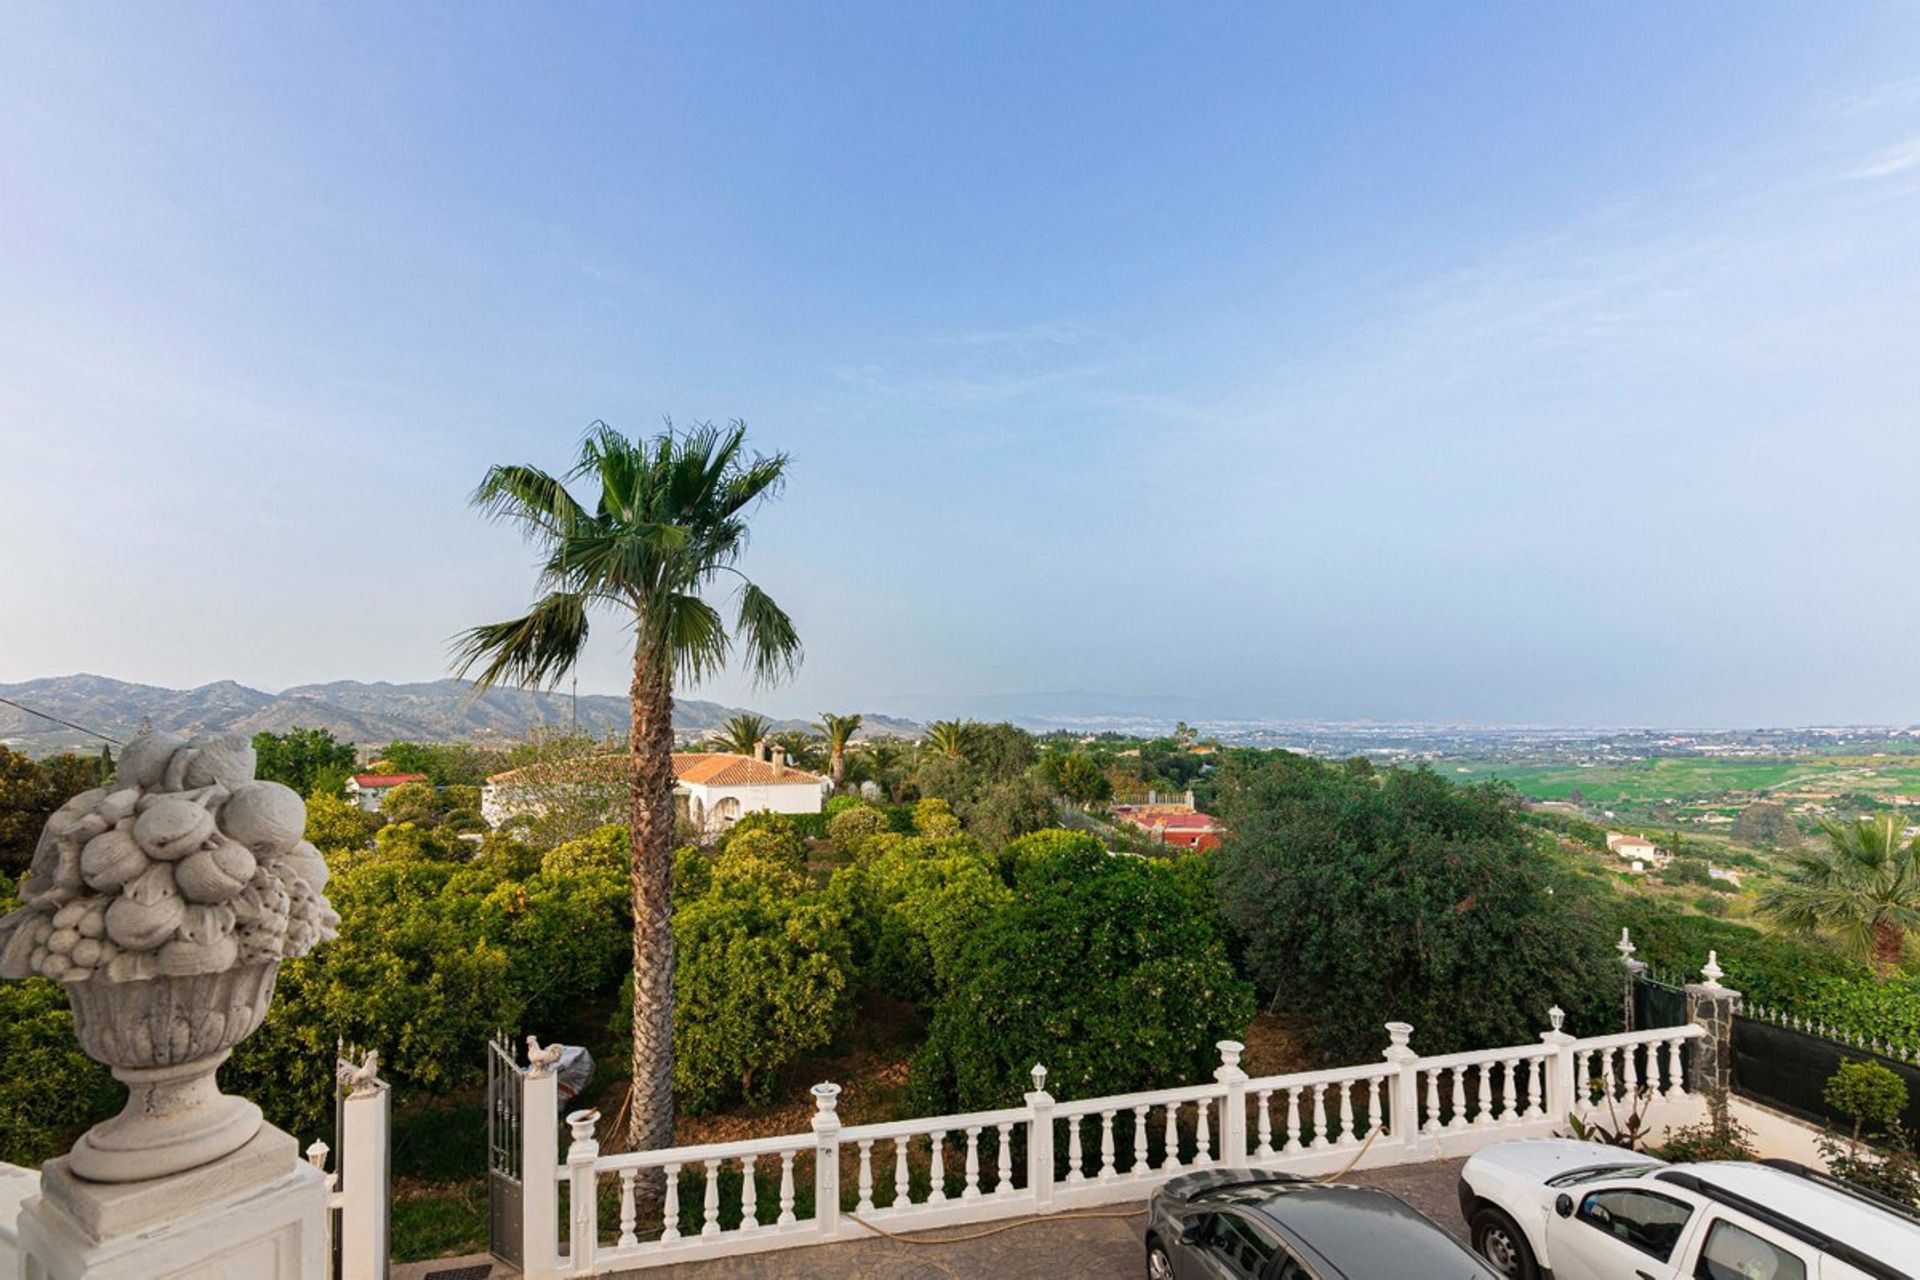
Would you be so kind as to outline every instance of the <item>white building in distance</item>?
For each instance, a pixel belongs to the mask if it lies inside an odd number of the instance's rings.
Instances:
[[[783,748],[762,743],[754,756],[722,752],[676,752],[673,756],[676,804],[686,818],[707,835],[717,835],[747,813],[815,814],[821,812],[830,783],[818,775],[787,764]],[[553,789],[603,785],[607,790],[608,822],[624,819],[625,755],[605,754],[576,760],[535,765],[491,776],[482,792],[482,817],[495,828],[515,818],[542,812]]]

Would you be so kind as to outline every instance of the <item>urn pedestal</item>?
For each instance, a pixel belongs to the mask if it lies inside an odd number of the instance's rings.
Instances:
[[[99,1183],[77,1177],[66,1156],[46,1163],[41,1172],[41,1192],[23,1205],[17,1226],[22,1280],[328,1280],[331,1272],[325,1175],[298,1158],[294,1138],[265,1124],[238,1150],[186,1172],[143,1181]]]
[[[215,1074],[234,1046],[258,1029],[271,1000],[278,964],[246,965],[220,973],[121,983],[94,981],[67,984],[77,1038],[87,1055],[107,1065],[130,1092],[122,1113],[93,1127],[77,1141],[67,1160],[75,1177],[109,1183],[148,1181],[200,1167],[242,1148],[262,1129],[262,1113],[254,1103],[220,1093]]]

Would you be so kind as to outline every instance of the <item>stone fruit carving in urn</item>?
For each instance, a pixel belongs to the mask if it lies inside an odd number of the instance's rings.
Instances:
[[[126,745],[113,783],[72,798],[48,820],[19,889],[22,907],[0,920],[0,978],[43,976],[65,984],[81,1048],[129,1087],[125,1110],[81,1136],[68,1158],[73,1174],[98,1182],[128,1182],[164,1176],[206,1164],[245,1146],[263,1125],[257,1105],[219,1092],[214,1074],[238,1043],[258,1028],[267,1012],[279,964],[334,936],[338,920],[323,895],[328,870],[316,848],[304,840],[305,802],[288,786],[254,779],[255,753],[246,738],[231,735],[196,739],[149,731]]]

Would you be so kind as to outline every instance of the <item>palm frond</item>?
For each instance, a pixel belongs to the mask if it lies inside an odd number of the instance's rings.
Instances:
[[[676,673],[689,682],[699,682],[716,673],[724,667],[731,645],[723,617],[710,604],[691,594],[675,593],[668,597],[664,630]]]
[[[474,682],[482,689],[505,683],[536,687],[552,685],[578,661],[586,643],[589,627],[584,594],[554,591],[543,598],[522,618],[477,626],[461,634],[454,642],[455,674],[463,677],[476,666],[482,667]]]
[[[750,670],[756,683],[771,683],[798,670],[802,655],[802,645],[791,618],[757,585],[747,582],[740,591],[737,631]]]
[[[585,511],[560,480],[539,468],[527,465],[500,465],[491,468],[470,497],[470,503],[492,520],[510,520],[521,524],[530,537],[564,538],[583,519]]]

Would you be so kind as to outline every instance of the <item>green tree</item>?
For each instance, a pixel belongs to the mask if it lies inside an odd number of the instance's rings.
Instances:
[[[849,778],[873,782],[880,790],[883,798],[898,802],[909,779],[908,756],[897,743],[888,741],[869,741],[852,753],[849,763]]]
[[[996,873],[994,861],[968,836],[889,836],[872,844],[872,856],[863,863],[834,872],[831,896],[848,904],[846,913],[854,936],[856,958],[871,984],[894,995],[917,1001],[927,1000],[944,987],[953,961],[966,937],[994,914],[1012,896]]]
[[[1036,857],[1023,868],[1010,900],[985,922],[967,931],[948,967],[928,1038],[912,1062],[912,1089],[917,1106],[936,1110],[999,1107],[1020,1096],[1036,1061],[1049,1067],[1049,1087],[1070,1098],[1162,1087],[1204,1078],[1218,1062],[1214,1045],[1219,1038],[1242,1038],[1254,1010],[1250,987],[1235,974],[1211,911],[1197,910],[1166,863],[1107,855],[1096,846]]]
[[[714,863],[712,888],[675,911],[674,927],[682,951],[675,1011],[675,1084],[690,1111],[708,1111],[737,1098],[763,1103],[772,1096],[780,1069],[801,1053],[827,1045],[844,1024],[852,987],[850,945],[840,912],[789,870],[757,857],[731,858],[726,853]]]
[[[1274,753],[1227,765],[1219,809],[1233,835],[1212,856],[1223,913],[1243,944],[1245,969],[1277,1009],[1314,1011],[1316,1047],[1327,1057],[1350,1061],[1379,1052],[1384,1022],[1412,1022],[1423,1052],[1444,1052],[1531,1040],[1545,1023],[1548,1007],[1557,1003],[1589,1027],[1611,1018],[1605,928],[1576,882],[1536,853],[1510,793],[1493,786],[1457,787],[1428,769],[1385,771],[1380,778],[1363,778],[1297,755]]]
[[[978,734],[978,726],[973,721],[951,720],[938,720],[927,724],[922,741],[923,750],[931,755],[955,762],[964,762],[973,750]]]
[[[927,798],[916,803],[913,809],[912,820],[915,831],[923,836],[940,837],[959,834],[962,825],[947,801],[936,798]]]
[[[18,874],[27,868],[47,819],[72,796],[102,785],[104,778],[101,756],[54,755],[38,761],[0,745],[0,874]]]
[[[997,849],[1020,837],[1053,825],[1058,817],[1055,804],[1047,788],[1030,775],[1023,774],[989,785],[974,799],[963,803],[961,815],[966,829],[989,848]]]
[[[1801,843],[1801,834],[1785,806],[1778,802],[1756,802],[1743,809],[1736,818],[1730,832],[1734,839],[1747,844],[1773,848],[1795,848]]]
[[[724,667],[737,640],[753,676],[768,681],[792,672],[800,658],[800,640],[788,615],[737,567],[748,537],[748,516],[760,502],[778,492],[788,465],[785,455],[747,456],[745,425],[737,423],[724,431],[708,426],[637,441],[596,423],[566,479],[591,478],[598,496],[583,503],[559,479],[532,465],[495,466],[473,496],[484,512],[517,522],[542,551],[541,598],[524,617],[474,628],[462,638],[458,670],[479,668],[478,683],[551,684],[576,665],[586,645],[590,608],[608,607],[633,627],[627,781],[633,935],[632,1089],[627,1140],[633,1150],[670,1145],[673,1133],[674,942],[671,883],[675,843],[672,703],[675,680],[699,681]],[[734,632],[705,596],[729,578],[738,578]]]
[[[356,750],[352,743],[338,742],[329,730],[293,727],[283,734],[262,731],[254,736],[252,742],[257,757],[256,778],[283,783],[304,796],[341,791],[355,766]]]
[[[1867,958],[1882,978],[1894,972],[1901,962],[1908,933],[1920,926],[1920,847],[1903,836],[1904,820],[1894,812],[1850,823],[1828,820],[1820,824],[1825,844],[1791,854],[1783,878],[1760,894],[1760,908],[1788,931],[1833,937],[1848,953]]]
[[[1070,802],[1085,807],[1111,800],[1113,792],[1112,783],[1103,770],[1084,752],[1053,752],[1043,758],[1041,764],[1042,775],[1058,794]]]
[[[461,786],[482,787],[491,775],[507,767],[507,753],[501,749],[479,747],[469,743],[423,743],[394,740],[381,751],[381,758],[392,771],[404,773],[424,773],[434,787]]]
[[[835,791],[840,791],[846,772],[846,754],[854,734],[861,728],[862,716],[858,714],[846,714],[822,713],[816,727],[825,739],[829,756],[828,775]]]
[[[854,804],[828,819],[828,837],[843,856],[858,856],[868,839],[891,831],[891,824],[885,814],[870,805]]]
[[[755,755],[759,744],[768,737],[772,729],[771,722],[759,715],[748,712],[732,716],[723,725],[716,741],[723,750],[743,755]]]

